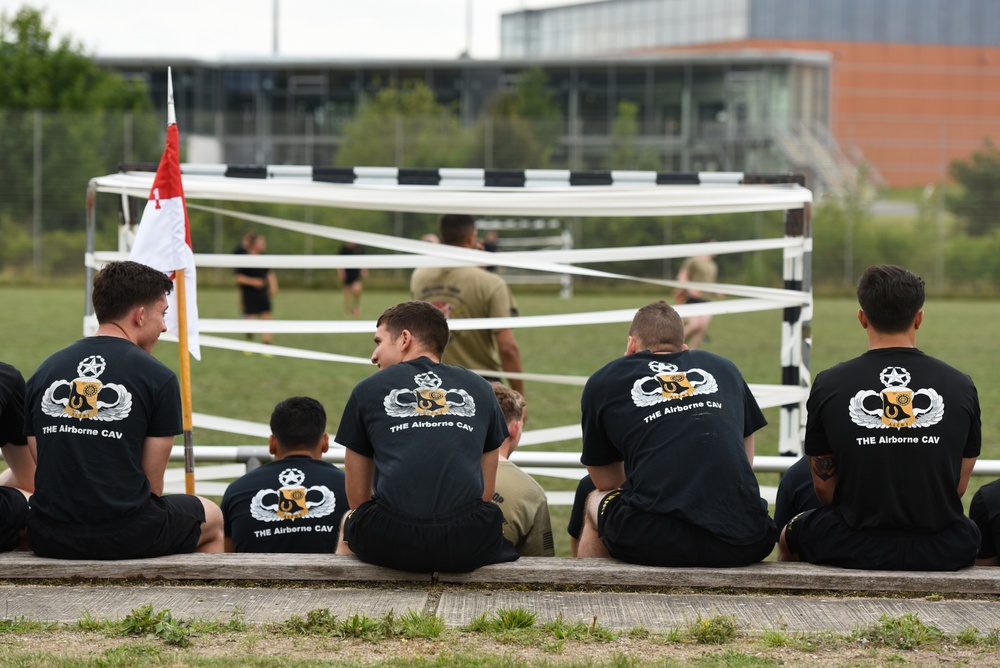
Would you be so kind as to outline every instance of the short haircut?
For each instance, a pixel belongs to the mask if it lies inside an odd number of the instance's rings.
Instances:
[[[317,447],[326,429],[327,417],[323,405],[315,399],[308,397],[296,396],[285,399],[276,405],[270,417],[270,428],[282,450]]]
[[[684,340],[684,324],[677,312],[666,302],[661,300],[642,307],[637,311],[630,326],[629,335],[636,339],[641,349],[647,349],[653,352],[674,352],[679,351],[683,348]]]
[[[522,395],[518,392],[498,381],[492,381],[491,385],[493,389],[504,416],[505,422],[509,423],[514,421],[521,420],[526,406],[526,402]]]
[[[870,324],[876,331],[889,334],[905,332],[911,327],[925,300],[925,285],[923,279],[902,267],[894,265],[876,265],[868,267],[862,274],[857,284],[857,293],[859,304]]]
[[[450,334],[447,321],[442,311],[436,306],[428,302],[418,301],[408,301],[386,309],[377,321],[376,327],[384,326],[390,335],[396,339],[404,330],[409,330],[416,340],[440,357],[448,343]]]
[[[460,246],[464,244],[470,232],[475,231],[475,221],[473,217],[469,215],[459,214],[445,214],[440,221],[440,229],[441,243],[448,245]]]
[[[122,319],[135,308],[152,304],[172,291],[173,283],[166,274],[149,266],[132,261],[110,262],[93,277],[92,301],[97,319],[99,323],[109,323]]]

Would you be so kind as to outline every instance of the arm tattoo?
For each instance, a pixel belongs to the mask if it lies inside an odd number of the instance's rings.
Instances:
[[[836,467],[832,455],[810,457],[811,468],[814,474],[822,481],[826,481],[836,475]]]

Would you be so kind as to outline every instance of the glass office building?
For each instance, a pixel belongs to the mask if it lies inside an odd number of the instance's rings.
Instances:
[[[834,137],[824,140],[834,156],[841,148],[855,164],[867,161],[889,185],[923,185],[946,180],[949,162],[966,157],[988,138],[1000,139],[1000,55],[1000,2],[991,0],[605,0],[504,14],[501,24],[501,54],[503,58],[556,58],[665,53],[670,51],[795,50],[829,53],[831,60],[829,129]]]
[[[557,137],[547,167],[578,169],[644,168],[668,171],[734,171],[779,172],[793,169],[785,143],[789,135],[808,127],[821,134],[829,119],[829,55],[821,53],[740,51],[729,53],[666,54],[617,58],[385,61],[300,60],[278,58],[213,62],[117,58],[99,59],[101,66],[146,81],[157,106],[165,105],[167,64],[173,67],[175,100],[189,160],[235,164],[334,164],[345,129],[366,100],[385,87],[424,82],[465,128],[484,123],[492,97],[512,87],[527,69],[542,68],[560,117],[549,134]],[[635,129],[630,141],[642,164],[616,164],[615,127],[624,102],[635,113]],[[495,167],[495,152],[486,151],[479,164],[441,166]],[[503,164],[507,167],[532,168],[538,164]],[[408,166],[402,150],[401,166]]]

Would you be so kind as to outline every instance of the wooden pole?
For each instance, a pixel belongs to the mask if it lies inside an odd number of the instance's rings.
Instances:
[[[185,269],[178,269],[175,273],[175,282],[177,289],[178,327],[180,383],[182,403],[185,473],[185,490],[187,494],[195,494],[194,469],[193,432],[193,413],[191,389],[190,359],[188,345],[187,312],[186,301]]]

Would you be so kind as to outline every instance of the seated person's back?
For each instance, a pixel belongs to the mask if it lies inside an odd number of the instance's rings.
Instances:
[[[309,397],[291,397],[279,403],[271,414],[269,447],[276,460],[254,469],[229,485],[221,504],[225,520],[224,528],[226,551],[276,553],[332,553],[336,550],[342,517],[348,509],[343,472],[331,463],[321,460],[329,445],[329,436],[326,430],[326,413],[321,403]]]
[[[351,509],[345,519],[343,537],[337,553],[355,553],[362,561],[413,572],[446,571],[470,571],[482,565],[519,558],[502,533],[503,513],[490,501],[494,492],[499,447],[508,435],[503,416],[489,383],[466,369],[439,363],[449,337],[448,325],[442,312],[430,303],[411,300],[386,310],[378,320],[372,361],[380,370],[354,387],[340,422],[335,441],[345,446],[346,486]]]
[[[858,282],[859,322],[866,331],[868,352],[818,374],[810,391],[804,449],[810,461],[816,494],[825,507],[796,516],[784,530],[781,542],[781,558],[852,568],[899,570],[956,570],[973,564],[979,545],[979,531],[964,514],[961,499],[981,448],[980,410],[976,388],[969,376],[916,349],[916,333],[923,321],[924,285],[921,278],[901,267],[884,265],[867,268]]]
[[[974,494],[969,507],[969,517],[977,526],[981,535],[981,542],[976,561],[977,566],[1000,566],[1000,480],[996,480],[983,486]]]
[[[525,400],[519,393],[497,381],[491,383],[507,424],[509,435],[500,448],[500,460],[498,465],[496,487],[493,500],[504,512],[503,534],[505,538],[513,544],[520,556],[554,556],[554,545],[547,497],[541,486],[530,476],[508,459],[517,448],[522,434],[524,420]]]
[[[611,556],[629,562],[657,566],[738,566],[760,561],[772,552],[777,534],[751,467],[755,432],[767,423],[743,377],[732,362],[710,352],[686,349],[683,322],[673,308],[661,300],[639,309],[631,324],[625,355],[609,363],[589,377],[582,396],[583,461],[596,488],[587,499],[586,519],[577,554],[583,557]]]
[[[223,551],[222,514],[215,502],[183,493],[163,497],[164,474],[176,435],[183,431],[180,391],[175,373],[150,354],[163,330],[172,282],[163,272],[132,261],[111,262],[94,276],[92,296],[99,327],[95,336],[84,338],[53,354],[39,366],[26,385],[25,433],[39,454],[28,520],[28,544],[37,555],[57,558],[100,559],[142,558],[195,551]]]

